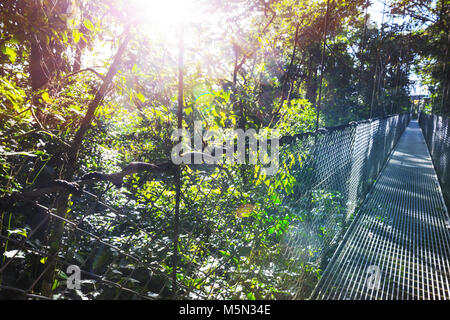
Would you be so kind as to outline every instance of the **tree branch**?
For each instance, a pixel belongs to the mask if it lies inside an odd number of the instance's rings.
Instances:
[[[45,186],[21,193],[16,193],[0,198],[0,209],[11,209],[16,202],[25,201],[31,201],[38,197],[57,192],[64,191],[77,195],[82,195],[83,185],[91,184],[97,180],[108,181],[112,183],[117,187],[121,186],[124,178],[129,175],[141,172],[160,173],[172,173],[175,167],[173,163],[169,161],[155,165],[155,164],[140,162],[132,162],[123,168],[120,172],[109,174],[98,172],[93,172],[83,175],[79,180],[72,182],[57,179],[49,181]]]
[[[101,86],[97,91],[96,95],[89,105],[86,113],[76,133],[68,154],[68,158],[67,169],[64,178],[71,180],[76,166],[79,151],[85,135],[94,117],[96,110],[103,99],[114,77],[118,70],[120,60],[131,38],[129,27],[129,25],[124,32],[124,39],[120,46],[108,71]]]

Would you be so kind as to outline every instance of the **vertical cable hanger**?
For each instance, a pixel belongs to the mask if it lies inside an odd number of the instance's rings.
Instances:
[[[446,98],[448,95],[448,82],[445,77],[446,73],[446,69],[447,65],[446,61],[448,61],[448,49],[450,41],[450,33],[448,33],[447,41],[448,41],[446,48],[445,55],[446,58],[443,63],[443,73],[444,77],[442,83],[442,93],[440,110],[438,114],[442,115],[441,116],[445,115],[448,111],[449,110],[444,111],[444,103],[446,102]]]
[[[175,171],[174,182],[176,190],[175,199],[175,211],[173,219],[174,226],[173,233],[173,253],[172,286],[172,296],[174,300],[177,295],[177,277],[178,255],[180,220],[181,183],[181,169],[179,165]],[[178,63],[178,99],[177,122],[177,128],[182,130],[183,112],[184,82],[184,35],[185,29],[183,24],[181,24],[179,30],[179,39],[178,46],[179,50]],[[180,137],[179,144],[182,138]]]
[[[370,109],[370,114],[369,118],[373,118],[373,109],[374,99],[376,94],[378,90],[378,85],[380,76],[378,74],[378,68],[380,57],[379,43],[377,42],[377,46],[375,64],[375,70],[373,87],[371,100]],[[383,29],[384,19],[385,9],[386,3],[384,2],[378,1],[382,3],[383,3],[382,18],[381,25],[381,29],[377,36],[377,40],[380,40],[382,40],[381,39],[383,35]]]
[[[323,36],[323,43],[321,61],[321,70],[319,84],[319,92],[318,101],[316,107],[316,132],[319,128],[320,109],[321,103],[322,87],[324,68],[324,60],[326,45],[328,26],[329,8],[329,4],[330,0],[327,0],[326,10],[326,14],[325,18]]]
[[[410,38],[411,34],[408,34],[408,36],[406,39],[406,44],[405,41],[405,36],[404,32],[409,30],[405,30],[405,14],[403,11],[402,17],[403,23],[402,21],[401,29],[402,43],[401,41],[400,53],[398,59],[396,69],[397,67],[396,74],[395,99],[397,99],[397,102],[395,108],[395,112],[398,113],[400,112],[398,100],[398,90],[401,85],[401,81],[403,72],[402,72],[401,68],[403,63],[403,57],[408,55],[409,49]]]
[[[390,98],[391,102],[390,113],[393,114],[395,109],[396,110],[398,106],[398,105],[394,108],[394,99],[397,99],[398,92],[398,88],[400,85],[399,73],[401,64],[400,61],[401,60],[404,53],[404,41],[403,37],[404,25],[402,25],[401,30],[402,42],[401,44],[399,53],[398,58],[395,65],[396,70],[395,75],[395,91],[394,96]]]
[[[359,106],[358,102],[361,95],[361,89],[362,76],[363,66],[364,62],[363,61],[364,45],[367,31],[368,15],[368,8],[370,4],[369,0],[367,0],[366,3],[364,25],[361,43],[360,50],[360,66],[358,82],[358,89],[359,87],[357,98],[357,103]],[[356,117],[357,122],[359,119],[359,113],[357,112]]]
[[[382,60],[380,56],[380,66],[381,64],[380,72],[380,76],[378,88],[378,102],[380,97],[382,89],[386,89],[386,76],[387,65],[390,61],[390,59],[383,64],[383,58]],[[383,101],[383,116],[387,116],[388,112],[386,104],[386,101]],[[389,15],[388,26],[392,26],[393,22],[393,18],[392,15]],[[384,15],[386,6],[386,2],[382,2],[384,3],[383,12],[383,21],[384,19]],[[382,26],[382,30],[381,31],[383,35],[384,26]],[[391,30],[392,32],[392,27]]]

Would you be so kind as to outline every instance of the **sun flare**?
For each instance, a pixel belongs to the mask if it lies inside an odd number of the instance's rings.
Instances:
[[[177,26],[182,23],[187,23],[193,20],[199,11],[198,2],[191,0],[137,0],[142,11],[140,14],[147,18],[149,23],[154,23],[163,26]]]

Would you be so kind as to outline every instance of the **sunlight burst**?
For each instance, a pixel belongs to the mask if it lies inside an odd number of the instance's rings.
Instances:
[[[149,23],[154,23],[163,26],[177,26],[183,23],[189,23],[197,16],[198,10],[198,4],[193,0],[163,0],[165,1],[157,0],[138,0],[142,9],[141,14],[147,18]]]

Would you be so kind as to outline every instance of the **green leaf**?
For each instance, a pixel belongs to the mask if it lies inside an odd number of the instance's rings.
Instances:
[[[136,95],[138,99],[142,102],[145,102],[145,98],[143,94],[139,93],[136,94]]]
[[[250,300],[256,300],[256,299],[253,293],[252,292],[248,292],[250,293],[247,293],[247,298]]]
[[[14,49],[11,48],[4,45],[2,47],[2,53],[8,56],[8,57],[12,64],[13,63],[15,62],[17,55],[17,54]]]
[[[88,30],[92,31],[94,30],[94,26],[90,20],[89,19],[85,19],[84,21],[84,25]]]
[[[55,290],[59,285],[59,283],[55,278],[54,283],[52,287],[52,290]]]
[[[223,250],[221,250],[219,251],[222,255],[227,256],[229,257],[230,255],[231,254]]]
[[[25,237],[27,237],[27,233],[25,229],[16,229],[14,230],[8,230],[8,234],[10,235],[13,234],[17,234],[21,235]]]
[[[276,204],[280,204],[281,202],[281,201],[276,193],[273,193],[270,197],[273,203]]]
[[[75,29],[72,30],[72,35],[74,42],[74,43],[78,43],[80,39],[81,35],[82,34]]]
[[[34,155],[41,156],[46,156],[47,155],[44,151],[38,150],[34,152],[36,154]]]
[[[54,136],[55,138],[55,135],[49,132],[45,131],[40,131],[43,133],[48,135],[53,138]]]
[[[62,270],[58,270],[57,272],[57,276],[62,279],[65,280],[69,279],[68,278],[68,275],[64,272]],[[45,259],[47,259],[46,257]]]
[[[52,100],[49,96],[48,92],[44,92],[42,95],[43,100],[48,103],[51,103],[52,101]]]

